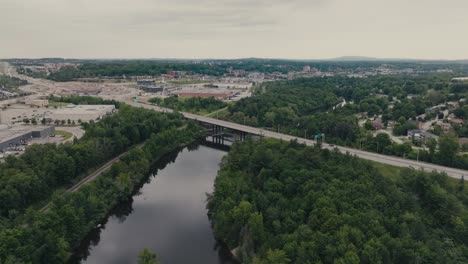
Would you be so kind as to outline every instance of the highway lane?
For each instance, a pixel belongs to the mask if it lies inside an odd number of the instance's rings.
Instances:
[[[445,173],[450,177],[460,179],[464,176],[468,176],[468,171],[422,162],[374,153],[346,147],[336,146],[328,144],[323,144],[322,147],[331,150],[336,149],[342,153],[348,153],[363,159],[369,160],[398,167],[412,168],[429,172],[436,171]],[[316,141],[298,137],[288,135],[253,127],[238,124],[204,116],[182,112],[181,113],[185,118],[202,122],[216,125],[256,135],[283,140],[285,141],[296,140],[301,143],[311,146],[315,145]],[[151,109],[162,112],[172,112],[172,109],[163,108],[138,102],[128,101],[123,101],[128,104],[137,107],[142,107],[147,109]]]

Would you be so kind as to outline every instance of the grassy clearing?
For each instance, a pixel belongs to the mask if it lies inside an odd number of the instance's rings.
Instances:
[[[397,179],[400,177],[404,176],[404,173],[407,168],[398,167],[390,165],[370,161],[376,169],[378,171],[385,177],[392,179]],[[454,184],[458,184],[460,180],[450,177],[448,177],[450,182]],[[466,180],[465,181],[465,187],[468,188],[468,179]]]
[[[383,176],[391,178],[396,178],[400,176],[401,172],[405,170],[404,168],[394,166],[370,161],[373,165]]]
[[[55,133],[57,135],[63,136],[65,139],[66,140],[67,140],[73,137],[73,134],[67,131],[60,130],[56,130]]]
[[[49,102],[49,107],[58,107],[67,106],[68,104],[69,103],[59,102]]]

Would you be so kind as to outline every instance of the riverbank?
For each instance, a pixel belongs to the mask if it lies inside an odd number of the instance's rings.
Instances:
[[[81,187],[79,191],[60,195],[54,195],[48,210],[44,212],[37,212],[30,215],[24,226],[3,230],[0,235],[0,242],[3,246],[0,250],[0,256],[7,256],[2,258],[15,263],[22,262],[45,263],[64,263],[70,258],[71,252],[92,229],[105,218],[109,211],[119,203],[127,198],[141,181],[150,171],[152,164],[180,146],[189,144],[201,135],[196,126],[189,125],[181,131],[175,128],[169,128],[151,136],[143,147],[133,149],[121,157],[119,162],[115,163],[92,182]],[[21,245],[17,245],[14,241],[21,241]]]
[[[148,248],[157,253],[162,263],[181,263],[232,264],[229,251],[216,241],[213,235],[210,222],[207,216],[206,201],[206,193],[211,193],[213,189],[213,183],[218,171],[219,165],[226,152],[223,148],[194,143],[189,145],[181,150],[165,156],[155,164],[151,173],[141,181],[141,185],[137,186],[131,197],[117,205],[100,225],[89,234],[78,249],[75,255],[69,263],[84,263],[88,264],[103,263],[133,263],[139,251],[143,248]]]

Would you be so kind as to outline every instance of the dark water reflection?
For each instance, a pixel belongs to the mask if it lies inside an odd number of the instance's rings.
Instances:
[[[206,204],[206,193],[211,193],[213,189],[213,183],[219,168],[219,164],[226,151],[201,145],[197,147],[186,148],[179,152],[168,156],[158,164],[154,174],[142,186],[137,193],[126,202],[119,204],[112,212],[101,228],[93,230],[82,244],[71,262],[76,263],[123,263],[136,263],[138,253],[146,247],[157,253],[162,263],[231,263],[224,247],[218,247],[213,235],[207,215]]]

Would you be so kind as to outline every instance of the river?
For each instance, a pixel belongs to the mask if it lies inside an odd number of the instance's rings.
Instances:
[[[157,164],[155,171],[142,186],[127,202],[119,204],[110,214],[104,223],[89,234],[73,257],[71,263],[102,264],[110,263],[115,264],[121,264],[136,263],[138,254],[143,248],[148,248],[158,254],[161,263],[201,263],[208,264],[231,263],[224,247],[218,245],[214,237],[207,214],[206,203],[206,193],[213,192],[213,184],[219,168],[219,164],[226,151],[204,145],[199,145],[191,148],[185,148],[179,152],[173,154]]]

